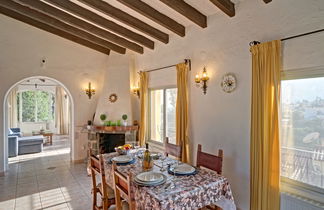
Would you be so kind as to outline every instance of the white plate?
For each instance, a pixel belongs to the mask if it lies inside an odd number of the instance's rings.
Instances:
[[[178,174],[190,174],[196,171],[196,169],[192,166],[188,164],[181,164],[175,167],[175,172]],[[172,173],[174,170],[174,168],[173,168],[170,169]]]
[[[143,185],[151,185],[160,183],[164,181],[164,180],[163,178],[161,182],[161,180],[149,182],[146,182],[142,181],[135,177],[134,180],[136,183]]]
[[[157,186],[163,184],[167,181],[167,177],[163,174],[162,173],[163,177],[162,181],[152,182],[143,182],[139,180],[138,180],[135,176],[134,181],[137,185],[144,186]]]
[[[112,161],[115,161],[117,163],[127,163],[133,160],[131,156],[127,155],[119,155],[121,156],[117,156],[113,158],[112,157]]]
[[[155,160],[159,158],[159,153],[155,152],[152,152],[151,155],[152,158],[155,159]]]
[[[149,171],[151,172],[143,172],[137,175],[136,176],[135,178],[141,182],[159,182],[163,181],[164,177],[162,173],[155,172]]]

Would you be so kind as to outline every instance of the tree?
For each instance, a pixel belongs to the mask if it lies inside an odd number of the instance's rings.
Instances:
[[[18,108],[20,103],[22,103],[22,122],[43,122],[50,121],[54,119],[54,110],[52,109],[54,102],[54,98],[52,94],[48,92],[42,91],[25,91],[21,93],[22,95],[22,101],[17,100]]]

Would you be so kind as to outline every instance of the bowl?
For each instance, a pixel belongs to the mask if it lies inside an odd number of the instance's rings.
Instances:
[[[125,155],[129,154],[129,151],[131,150],[127,150],[119,148],[116,147],[115,150],[119,155]]]

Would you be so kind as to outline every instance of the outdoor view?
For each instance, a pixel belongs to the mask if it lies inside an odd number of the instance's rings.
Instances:
[[[17,99],[18,115],[19,121],[24,122],[43,122],[52,121],[54,118],[54,95],[48,92],[42,91],[25,91],[18,94],[17,95]]]
[[[159,89],[161,90],[151,90],[150,93],[150,118],[149,122],[150,126],[150,140],[158,141],[159,142],[163,142],[163,105],[164,107],[163,98],[163,89]]]
[[[316,78],[292,80],[288,80],[282,81],[281,94],[281,176],[285,177],[322,188],[324,188],[324,77]]]
[[[172,88],[170,89],[165,89],[151,90],[150,93],[150,138],[152,140],[157,141],[162,143],[165,137],[168,137],[171,143],[175,143],[176,133],[176,108],[177,88]],[[164,112],[165,109],[165,114]]]
[[[174,89],[166,89],[166,137],[170,138],[169,139],[169,142],[175,144],[176,142],[176,106],[177,92],[177,88],[172,88]]]

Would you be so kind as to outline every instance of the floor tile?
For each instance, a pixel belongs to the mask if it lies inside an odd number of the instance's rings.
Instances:
[[[42,153],[31,154],[18,156],[13,158],[9,158],[9,169],[4,176],[0,176],[0,210],[26,210],[57,209],[61,210],[68,209],[87,210],[91,209],[91,179],[86,175],[86,164],[73,164],[70,160],[70,147],[68,143],[68,138],[59,136],[54,136],[53,142],[53,146],[45,146]]]

